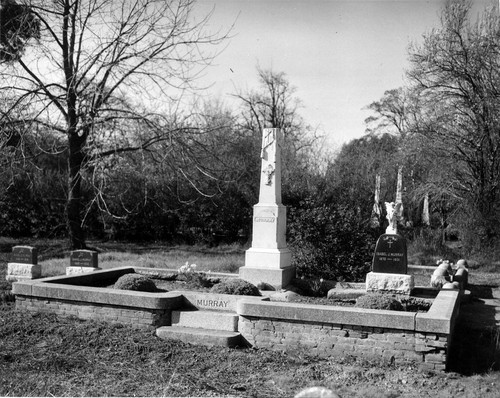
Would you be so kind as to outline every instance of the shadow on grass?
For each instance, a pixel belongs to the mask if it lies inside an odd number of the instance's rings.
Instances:
[[[453,340],[450,347],[449,364],[449,370],[455,372],[465,375],[482,374],[487,373],[493,370],[500,370],[500,329],[495,317],[496,313],[496,307],[490,300],[494,298],[493,293],[493,287],[489,286],[475,285],[469,285],[472,295],[471,301],[461,304],[459,316],[455,328]]]

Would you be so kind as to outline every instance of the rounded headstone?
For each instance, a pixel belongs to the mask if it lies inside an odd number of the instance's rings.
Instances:
[[[406,240],[401,236],[397,234],[386,234],[381,235],[377,241],[374,254],[372,266],[372,271],[376,273],[384,273],[407,274],[407,251]]]
[[[29,246],[14,246],[12,249],[12,254],[11,261],[12,263],[29,264],[38,265],[37,260],[38,252],[37,248]]]

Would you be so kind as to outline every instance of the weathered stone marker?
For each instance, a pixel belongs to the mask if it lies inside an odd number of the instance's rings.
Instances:
[[[381,273],[407,274],[407,250],[406,241],[402,236],[395,234],[384,234],[379,237],[377,242],[374,254],[372,266],[372,271]]]
[[[15,246],[12,250],[11,262],[17,263],[37,265],[38,263],[38,252],[37,248],[29,246]]]
[[[409,295],[414,287],[414,276],[407,274],[407,249],[405,237],[400,236],[397,232],[397,222],[401,214],[400,210],[403,203],[386,203],[387,217],[389,224],[386,230],[386,233],[380,236],[377,242],[373,258],[372,268],[372,272],[368,273],[366,279],[366,290],[371,292],[378,291],[383,291],[406,294]]]
[[[276,288],[281,288],[287,285],[295,276],[295,268],[291,266],[291,252],[287,247],[285,235],[286,229],[286,208],[281,202],[281,148],[283,137],[280,129],[269,128],[263,130],[263,135],[261,157],[261,172],[259,202],[253,207],[253,226],[252,247],[246,251],[245,266],[240,268],[239,277],[256,285],[261,282],[269,284]]]
[[[38,252],[35,247],[27,246],[15,246],[12,250],[11,262],[8,263],[8,266],[6,279],[13,282],[19,280],[36,279],[41,277],[41,267],[38,263]]]
[[[98,268],[98,255],[96,251],[86,250],[76,250],[71,252],[70,259],[70,266],[81,267],[89,267]]]
[[[66,268],[66,275],[78,274],[79,273],[91,272],[99,270],[98,265],[98,254],[96,251],[86,250],[76,250],[71,252],[70,259],[70,266]]]

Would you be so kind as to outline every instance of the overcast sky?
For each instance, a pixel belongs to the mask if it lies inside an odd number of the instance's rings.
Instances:
[[[296,96],[302,100],[304,107],[300,112],[309,124],[320,127],[327,136],[332,148],[364,134],[364,119],[370,115],[363,108],[382,97],[384,91],[402,86],[404,79],[404,72],[407,65],[407,49],[410,41],[418,41],[423,33],[439,25],[439,15],[445,0],[198,0],[196,12],[202,15],[214,8],[211,25],[214,29],[235,24],[233,31],[234,37],[228,42],[225,51],[215,59],[215,65],[207,70],[203,82],[207,84],[213,84],[209,95],[220,97],[229,105],[232,101],[230,94],[236,91],[257,88],[256,65],[286,73],[289,80],[297,89]],[[498,0],[474,0],[476,13],[485,7],[498,4]]]

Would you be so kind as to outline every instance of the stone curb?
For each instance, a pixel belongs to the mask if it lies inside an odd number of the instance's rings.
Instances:
[[[27,281],[22,281],[13,283],[12,292],[16,295],[33,296],[43,298],[51,298],[64,300],[132,307],[138,307],[150,309],[166,309],[179,308],[183,302],[183,297],[180,292],[152,293],[140,292],[83,286],[84,283],[91,283],[92,281],[101,279],[103,272],[111,278],[135,271],[130,267],[124,267],[111,270],[98,271],[91,273],[72,276],[59,276]]]
[[[431,307],[427,313],[418,313],[416,317],[416,330],[424,332],[451,334],[458,315],[461,298],[463,291],[453,290],[441,290],[436,297]]]
[[[374,310],[358,308],[330,307],[295,303],[261,302],[249,301],[244,299],[239,301],[237,305],[237,312],[240,316],[249,317],[281,319],[322,323],[330,323],[412,330],[422,332],[451,334],[459,310],[461,293],[457,291],[447,291],[443,290],[438,293],[431,307],[427,313],[404,312],[400,311]]]
[[[374,310],[359,308],[351,308],[330,306],[324,306],[295,303],[253,302],[246,300],[240,300],[237,305],[237,312],[240,316],[249,317],[284,319],[298,321],[366,326],[409,330],[413,330],[415,326],[415,313],[398,311],[378,310]]]

